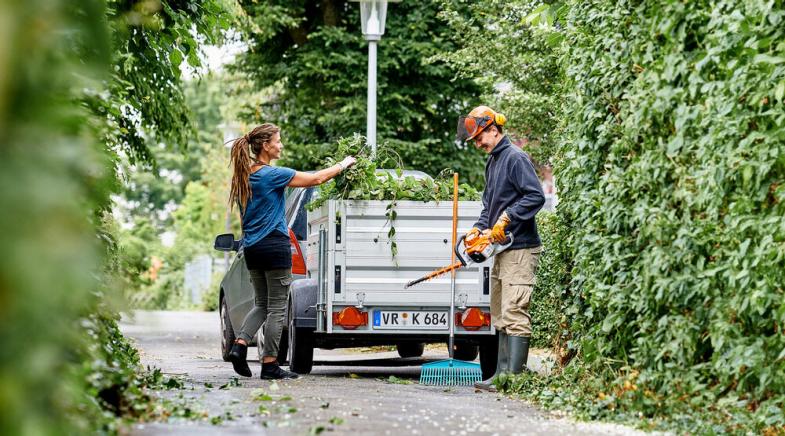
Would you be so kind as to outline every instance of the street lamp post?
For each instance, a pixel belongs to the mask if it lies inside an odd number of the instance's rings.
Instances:
[[[378,42],[384,33],[387,6],[388,2],[397,2],[401,0],[351,0],[360,2],[361,22],[362,33],[368,42],[368,78],[367,101],[367,130],[366,135],[368,144],[371,146],[372,156],[375,156],[377,144],[376,137],[376,108],[377,86],[377,48]]]

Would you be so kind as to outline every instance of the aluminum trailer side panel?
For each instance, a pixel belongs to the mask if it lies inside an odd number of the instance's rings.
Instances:
[[[334,307],[361,305],[373,308],[404,308],[437,310],[448,307],[450,295],[450,276],[446,275],[404,290],[404,283],[451,263],[452,237],[452,202],[436,202],[398,201],[394,207],[398,217],[391,223],[387,217],[389,201],[350,201],[330,200],[317,210],[310,212],[307,266],[311,277],[319,277],[319,301],[323,321],[317,324],[317,330],[333,332],[331,315]],[[458,270],[456,281],[456,306],[487,307],[491,298],[488,278],[492,260],[485,263]],[[481,202],[462,201],[459,205],[458,235],[469,230],[481,211]],[[394,258],[391,251],[393,241],[397,244],[398,253]],[[395,235],[388,237],[391,225],[395,228]]]

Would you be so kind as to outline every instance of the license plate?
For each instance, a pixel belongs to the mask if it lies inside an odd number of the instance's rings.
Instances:
[[[374,311],[373,324],[373,329],[401,329],[444,330],[448,327],[447,322],[448,314],[444,311]]]

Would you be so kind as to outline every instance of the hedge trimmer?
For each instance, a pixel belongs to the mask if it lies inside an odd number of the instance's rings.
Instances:
[[[501,253],[511,246],[513,242],[513,236],[509,231],[506,235],[509,240],[506,244],[490,242],[490,232],[477,235],[461,236],[455,246],[454,251],[458,261],[450,265],[434,271],[422,277],[407,283],[404,287],[404,289],[447,273],[472,264],[483,263],[495,255]],[[463,250],[459,249],[463,244]]]

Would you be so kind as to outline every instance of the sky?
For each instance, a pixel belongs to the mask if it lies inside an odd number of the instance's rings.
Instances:
[[[215,72],[222,71],[224,66],[232,62],[236,56],[246,50],[248,46],[242,41],[238,32],[231,30],[226,34],[226,39],[223,45],[203,45],[199,48],[201,52],[200,57],[203,65],[196,70],[185,62],[181,63],[181,69],[184,79],[188,80],[194,77],[198,74],[204,74],[211,71]]]

